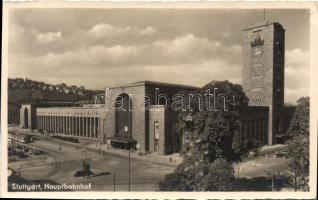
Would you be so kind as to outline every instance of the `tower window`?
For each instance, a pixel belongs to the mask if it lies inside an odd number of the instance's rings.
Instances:
[[[256,68],[259,67],[263,67],[262,63],[255,63],[257,64],[253,64],[252,67]]]
[[[260,87],[256,87],[258,88],[254,88],[253,87],[252,92],[263,92],[264,88]]]
[[[263,76],[259,75],[255,76],[252,76],[251,79],[254,80],[259,80],[263,79]]]

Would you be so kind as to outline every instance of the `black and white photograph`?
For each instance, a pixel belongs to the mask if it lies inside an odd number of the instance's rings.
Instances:
[[[316,179],[312,171],[312,159],[316,163],[316,142],[311,140],[312,133],[317,134],[317,127],[312,131],[311,88],[318,86],[312,84],[311,47],[312,9],[299,7],[287,8],[256,7],[252,8],[166,7],[162,6],[136,7],[62,7],[42,6],[6,7],[4,48],[6,61],[2,68],[2,86],[1,149],[1,188],[7,195],[32,194],[54,194],[46,192],[85,193],[77,198],[83,198],[90,192],[132,193],[137,192],[194,192],[255,192],[266,192],[278,194],[304,194],[316,191]]]

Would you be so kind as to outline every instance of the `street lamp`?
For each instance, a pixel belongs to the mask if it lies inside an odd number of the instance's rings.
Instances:
[[[239,175],[240,167],[238,162],[236,162],[237,170],[237,176],[239,179]]]
[[[275,188],[274,183],[274,175],[276,175],[272,172],[267,172],[267,176],[271,176],[271,190],[274,191],[274,186]]]
[[[22,164],[18,164],[18,173],[20,177],[21,175],[21,171],[23,167],[22,168]]]
[[[116,184],[115,179],[116,175],[114,171],[113,176],[113,183],[114,189],[113,187],[115,193],[116,190],[115,185],[115,182]]]
[[[130,156],[131,147],[129,141],[128,143],[128,191],[130,191],[130,160],[131,154]],[[125,135],[127,135],[129,130],[128,126],[125,126],[124,129]]]
[[[279,170],[275,171],[277,172],[269,170],[259,167],[256,168],[258,168],[263,170],[267,172],[267,176],[270,176],[271,178],[271,190],[274,191],[275,189],[275,176],[277,173],[279,177],[280,174],[280,171]],[[255,164],[254,167],[257,167],[256,166]]]
[[[130,191],[130,146],[129,148],[129,157],[128,166],[129,164],[128,169],[129,167],[128,172],[128,191]]]

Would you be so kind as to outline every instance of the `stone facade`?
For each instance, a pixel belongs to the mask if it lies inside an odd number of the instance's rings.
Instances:
[[[36,129],[60,135],[75,136],[85,138],[93,139],[99,141],[104,126],[105,112],[104,108],[96,108],[74,107],[53,107],[49,108],[37,108],[36,113],[36,120],[37,122]]]
[[[191,91],[197,89],[196,87],[148,81],[144,81],[140,82],[134,83],[118,87],[107,88],[105,93],[106,111],[106,128],[102,140],[103,143],[107,143],[107,140],[112,140],[116,135],[116,114],[115,103],[118,96],[125,94],[130,97],[132,113],[131,124],[132,139],[136,140],[138,149],[143,152],[151,152],[155,151],[154,146],[153,124],[156,118],[159,125],[159,131],[165,131],[165,133],[159,136],[160,144],[159,142],[158,152],[164,154],[176,152],[181,148],[174,144],[180,140],[174,137],[174,122],[176,115],[169,106],[163,111],[159,111],[155,112],[153,106],[165,104],[165,99],[163,96],[167,97],[166,99],[171,100],[173,95],[181,91]],[[172,103],[168,101],[167,104],[169,105]],[[157,98],[159,102],[156,102]],[[126,127],[129,127],[128,123]]]
[[[165,136],[167,132],[166,131],[165,122],[166,118],[165,117],[166,113],[164,107],[159,105],[159,106],[152,105],[149,111],[149,133],[150,131],[149,138],[149,151],[152,152],[156,152],[165,153],[166,151],[165,144]]]
[[[146,130],[146,115],[144,111],[145,110],[144,105],[142,101],[145,95],[145,86],[141,84],[137,85],[129,85],[121,87],[114,87],[106,90],[105,96],[106,110],[106,128],[104,133],[102,137],[102,142],[104,143],[115,136],[115,123],[116,125],[115,116],[115,104],[117,97],[123,94],[130,95],[131,107],[132,110],[131,127],[132,130],[127,131],[131,131],[132,137],[138,142],[137,146],[139,146],[141,151],[146,151],[146,141],[145,143],[146,137],[145,138]]]
[[[263,23],[255,23],[243,30],[244,41],[243,48],[243,59],[244,63],[243,72],[243,87],[250,100],[250,106],[269,106],[268,141],[269,145],[276,143],[275,136],[278,132],[279,123],[281,114],[284,104],[284,57],[285,35],[285,31],[281,24],[277,23],[261,22]]]
[[[32,130],[35,129],[36,129],[36,105],[32,104],[23,104],[25,105],[21,105],[20,112],[20,124],[23,128]]]
[[[93,139],[100,142],[100,136],[104,131],[103,129],[105,121],[105,109],[96,107],[97,108],[87,107],[45,107],[41,107],[41,105],[29,104],[22,104],[20,110],[20,123],[21,127],[31,130],[38,130],[42,132],[59,135],[72,136],[83,138]]]

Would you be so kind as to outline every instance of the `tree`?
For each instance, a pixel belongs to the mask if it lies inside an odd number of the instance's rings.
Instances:
[[[159,184],[160,190],[165,191],[226,191],[231,190],[234,179],[234,170],[231,164],[223,159],[216,159],[213,163],[203,162],[198,163],[198,162],[193,163],[188,161],[184,162],[177,167],[174,172],[165,176],[165,180]]]
[[[309,97],[301,97],[297,102],[297,106],[294,115],[287,133],[291,139],[288,143],[288,154],[291,160],[289,167],[290,170],[293,175],[293,183],[295,191],[299,188],[308,192],[309,188],[308,184],[309,178],[309,122],[310,110]]]
[[[217,91],[217,93],[213,92],[213,98],[209,98],[187,102],[186,106],[190,105],[191,109],[179,112],[177,117],[178,121],[176,126],[177,128],[176,132],[183,135],[185,142],[182,147],[181,153],[183,157],[183,163],[179,165],[173,173],[166,176],[164,180],[160,185],[160,190],[202,190],[207,191],[211,190],[224,191],[231,189],[231,181],[234,177],[234,171],[232,167],[232,162],[236,162],[241,161],[246,154],[255,147],[249,142],[245,143],[241,143],[239,138],[240,124],[240,110],[248,105],[248,100],[241,86],[227,81],[213,81],[202,88],[198,93],[202,96],[206,96],[207,91]],[[199,108],[198,103],[201,103],[201,109]],[[212,104],[213,110],[210,109]]]

